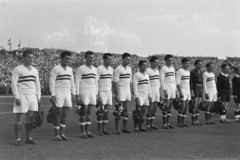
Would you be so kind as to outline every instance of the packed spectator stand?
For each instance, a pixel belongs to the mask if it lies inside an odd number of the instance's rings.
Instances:
[[[17,51],[19,50],[12,51],[0,50],[0,95],[11,95],[11,74],[13,69],[21,63],[21,55],[23,50]],[[34,49],[35,56],[35,60],[34,58],[33,66],[37,68],[39,72],[40,76],[41,85],[42,91],[42,95],[50,95],[49,86],[49,82],[50,72],[53,67],[59,63],[59,52],[53,53],[49,53],[39,50]],[[203,70],[205,70],[205,64],[211,61],[213,62],[215,67],[214,70],[216,77],[221,73],[221,65],[224,63],[230,64],[235,67],[240,65],[240,57],[228,57],[225,59],[219,59],[216,57],[186,57],[190,59],[191,66],[190,70],[194,69],[194,61],[198,59],[202,60],[203,64]],[[73,69],[75,75],[78,67],[84,63],[84,52],[76,53],[78,52],[72,52],[72,60],[70,65]],[[148,57],[141,57],[136,55],[132,55],[131,60],[131,67],[134,74],[138,68],[138,64],[139,60],[148,60]],[[120,64],[121,60],[121,54],[113,54],[112,67],[115,68]],[[174,60],[173,65],[177,71],[181,66],[181,62],[182,56],[174,56]],[[99,66],[102,62],[102,53],[96,53],[94,59],[94,66]],[[159,66],[163,66],[165,64],[164,60],[164,56],[159,56],[160,62]],[[229,76],[232,78],[234,74],[232,69]]]

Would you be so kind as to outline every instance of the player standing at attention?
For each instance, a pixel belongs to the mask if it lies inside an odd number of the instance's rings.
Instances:
[[[112,58],[112,54],[110,53],[106,53],[104,54],[103,55],[103,65],[100,65],[97,69],[97,74],[99,91],[98,96],[99,94],[99,99],[104,106],[104,107],[106,110],[102,118],[102,121],[98,121],[98,129],[99,135],[103,135],[103,134],[107,135],[111,135],[111,133],[107,131],[106,126],[108,122],[108,118],[109,110],[112,105],[112,91],[113,73],[113,68],[111,67],[110,66]]]
[[[204,100],[208,102],[208,111],[206,111],[205,116],[205,124],[215,124],[215,122],[211,121],[211,115],[210,111],[213,106],[215,101],[217,101],[217,90],[216,86],[215,77],[214,73],[212,72],[214,67],[212,62],[210,62],[206,64],[206,66],[207,70],[204,72],[203,77],[203,81],[204,95],[203,93]]]
[[[147,62],[143,60],[141,62],[140,60],[138,64],[139,68],[139,71],[134,74],[133,79],[133,85],[135,100],[135,102],[139,108],[138,108],[142,113],[143,117],[144,117],[146,112],[146,108],[149,107],[149,100],[150,102],[152,101],[151,96],[151,89],[150,85],[149,78],[148,74],[145,72],[147,68]],[[137,131],[147,132],[149,129],[150,127],[148,122],[147,124],[147,129],[142,128],[142,124],[143,123],[139,122],[139,126],[134,126],[134,131],[139,132]],[[148,118],[150,117],[145,117]]]
[[[60,56],[61,60],[60,64],[55,66],[52,70],[51,73],[50,80],[51,102],[54,103],[61,113],[60,117],[59,118],[58,116],[53,125],[54,130],[55,134],[55,140],[58,141],[64,140],[68,140],[68,139],[65,135],[65,130],[67,118],[70,107],[72,107],[72,103],[71,92],[74,100],[75,96],[75,89],[74,78],[72,68],[68,66],[68,64],[71,59],[71,52],[67,51],[63,51]]]
[[[85,64],[84,64],[78,68],[76,75],[76,97],[77,103],[82,105],[82,111],[83,113],[79,120],[80,127],[81,133],[80,137],[83,138],[94,138],[95,136],[90,132],[91,120],[91,113],[92,107],[95,107],[98,95],[98,90],[97,73],[97,69],[92,65],[93,63],[94,53],[91,51],[87,51],[85,54]]]
[[[169,54],[165,56],[165,59],[166,65],[161,68],[160,73],[160,80],[163,92],[164,100],[166,104],[167,112],[168,113],[163,112],[163,129],[172,129],[174,128],[169,122],[171,115],[171,111],[172,101],[176,96],[176,83],[175,74],[175,70],[172,66],[173,56]]]
[[[128,105],[130,100],[131,102],[132,80],[132,71],[130,67],[128,65],[130,64],[131,56],[129,53],[124,53],[122,56],[122,62],[116,69],[114,74],[115,90],[115,96],[116,102],[120,104],[124,109],[122,112],[123,125],[123,129],[122,132],[125,133],[132,133],[127,129],[128,115]],[[119,128],[119,119],[116,118],[115,121],[116,134],[121,134]]]
[[[199,113],[199,105],[202,100],[203,92],[203,84],[202,86],[203,80],[203,72],[201,71],[202,65],[202,64],[201,60],[197,60],[194,62],[195,68],[195,69],[190,72],[190,82],[191,94],[194,99],[194,105],[195,115],[192,115],[192,125],[198,126],[202,126],[202,124],[198,121]]]
[[[230,78],[228,74],[229,72],[229,65],[225,64],[224,63],[221,67],[222,71],[220,75],[217,78],[217,83],[218,99],[219,99],[223,102],[226,107],[226,110],[228,106],[228,102],[230,101]],[[220,113],[220,123],[230,123],[226,118],[226,112],[224,113]]]
[[[235,71],[235,75],[233,79],[232,80],[232,87],[233,91],[234,101],[236,105],[234,113],[235,113],[235,119],[238,123],[240,120],[240,67],[237,67],[233,70]]]
[[[177,88],[179,92],[180,98],[182,102],[183,105],[181,109],[178,110],[178,122],[177,127],[190,127],[184,122],[185,120],[187,111],[189,102],[190,99],[191,101],[190,86],[190,73],[188,69],[189,69],[190,64],[189,59],[185,58],[183,58],[182,61],[182,68],[180,68],[177,72],[177,78],[176,76],[177,84]]]
[[[150,67],[147,68],[146,72],[149,76],[151,88],[151,94],[152,92],[151,98],[152,96],[152,102],[150,102],[150,107],[149,105],[148,111],[146,115],[146,118],[148,130],[158,130],[158,128],[154,126],[153,122],[154,122],[155,117],[157,109],[157,102],[160,102],[160,94],[161,88],[160,81],[159,72],[158,68],[159,62],[158,58],[156,56],[152,56],[150,59]]]
[[[32,66],[33,56],[34,58],[33,52],[30,50],[25,50],[23,53],[23,58],[22,60],[23,64],[18,66],[13,70],[12,75],[12,90],[15,97],[15,100],[13,108],[13,113],[16,113],[16,117],[14,127],[15,134],[16,138],[15,145],[19,146],[22,145],[21,138],[21,134],[22,126],[24,115],[26,115],[26,121],[25,125],[26,133],[26,143],[31,144],[36,144],[36,143],[31,137],[32,126],[32,122],[31,119],[34,112],[39,110],[39,107],[38,102],[40,105],[41,94],[39,76],[39,74],[36,68]]]

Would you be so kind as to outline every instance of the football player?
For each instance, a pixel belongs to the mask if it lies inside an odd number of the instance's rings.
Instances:
[[[98,95],[98,88],[97,73],[97,69],[92,65],[93,63],[94,53],[91,51],[87,51],[85,54],[85,64],[84,64],[78,68],[76,75],[76,97],[77,103],[82,105],[82,109],[83,113],[79,120],[80,127],[81,133],[80,137],[83,138],[94,138],[95,136],[90,132],[91,120],[91,112],[92,108],[96,106],[97,99]]]
[[[128,115],[128,107],[129,103],[131,100],[132,82],[132,70],[128,65],[130,64],[131,56],[129,53],[126,53],[122,54],[122,62],[115,70],[114,76],[115,90],[114,88],[115,94],[115,98],[116,102],[120,104],[124,109],[122,112],[123,125],[123,129],[122,132],[125,133],[130,133],[132,132],[127,129]],[[119,119],[115,118],[115,122],[116,134],[120,134],[119,125]]]
[[[150,102],[152,101],[151,96],[151,89],[150,85],[149,78],[148,74],[145,72],[147,68],[147,62],[143,60],[142,60],[138,62],[139,70],[139,71],[134,74],[133,79],[133,85],[135,100],[135,102],[139,108],[138,108],[142,113],[143,117],[145,116],[146,110],[146,109],[149,105],[149,100]],[[147,129],[142,128],[142,124],[140,121],[138,128],[136,125],[134,131],[137,132],[139,131],[146,132],[149,130]],[[150,124],[148,122],[147,124],[147,128],[150,128]],[[148,118],[150,117],[145,117]]]
[[[14,126],[14,129],[16,138],[15,145],[19,146],[22,145],[21,138],[21,134],[22,126],[24,115],[26,115],[26,121],[25,125],[26,133],[26,143],[31,144],[36,144],[36,142],[32,139],[31,135],[32,129],[32,123],[31,119],[34,112],[39,110],[38,103],[40,104],[41,94],[39,75],[38,70],[34,67],[32,65],[33,58],[34,56],[32,51],[30,50],[25,50],[22,55],[23,59],[22,60],[23,64],[20,65],[15,68],[14,69],[12,73],[12,79],[11,77],[12,85],[12,90],[15,97],[15,103],[14,101],[13,111],[16,115]]]
[[[70,63],[71,57],[71,52],[67,51],[63,51],[60,56],[61,60],[60,64],[57,65],[51,70],[50,83],[51,98],[50,99],[52,103],[55,103],[55,105],[60,112],[61,113],[59,117],[56,117],[56,119],[53,124],[53,126],[55,134],[55,140],[58,141],[64,140],[68,140],[68,137],[65,136],[65,132],[67,117],[70,107],[72,107],[72,97],[75,98],[75,89],[74,78],[72,68],[68,66],[69,61]]]
[[[161,68],[160,73],[160,77],[163,94],[163,97],[166,104],[167,112],[163,112],[163,129],[172,129],[174,128],[169,122],[171,116],[171,112],[172,100],[175,99],[176,95],[176,83],[175,74],[175,70],[172,66],[173,56],[169,54],[165,56],[165,59],[166,65]]]
[[[234,113],[235,113],[235,119],[238,123],[240,120],[240,67],[237,67],[233,70],[235,71],[235,75],[233,79],[232,80],[232,87],[233,91],[234,101],[236,105]]]

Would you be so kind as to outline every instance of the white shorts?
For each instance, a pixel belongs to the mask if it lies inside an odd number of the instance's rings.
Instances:
[[[121,102],[127,101],[131,101],[131,95],[130,88],[125,89],[127,88],[123,88],[119,87],[119,96],[118,94],[119,98],[119,101],[123,101]]]
[[[83,104],[87,106],[88,105],[96,105],[96,94],[97,96],[96,91],[96,89],[94,88],[82,88],[80,91],[80,96],[81,100],[83,103]]]
[[[138,102],[140,106],[144,106],[143,105],[145,106],[149,106],[149,101],[148,96],[149,95],[145,94],[138,93]]]
[[[162,89],[162,95],[164,98],[165,99],[171,99],[169,98],[174,99],[176,98],[176,87],[175,83],[165,83],[166,89],[168,96],[169,97],[165,97],[164,91]]]
[[[190,89],[182,89],[183,98],[180,100],[186,101],[186,100],[190,101],[191,99]]]
[[[72,106],[71,92],[69,91],[63,90],[61,91],[56,91],[56,96],[55,94],[56,100],[56,106],[62,108],[63,106],[66,107],[72,107]]]
[[[205,94],[206,96],[205,90],[203,93],[203,97],[204,101],[210,102],[214,102],[217,101],[217,90],[214,88],[208,88],[208,94],[209,98],[207,100],[206,98]]]
[[[112,105],[112,91],[99,91],[99,97],[103,105],[104,105],[108,104],[106,105]]]
[[[27,113],[29,111],[38,111],[38,102],[36,94],[20,93],[19,94],[19,99],[21,100],[21,104],[22,105],[18,106],[15,101],[14,104],[13,109],[13,113]]]
[[[152,96],[151,94],[152,100],[152,102],[160,102],[160,93],[159,88],[155,86],[151,86],[151,90]]]

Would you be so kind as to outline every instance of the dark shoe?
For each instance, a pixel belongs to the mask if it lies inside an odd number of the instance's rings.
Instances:
[[[129,129],[124,129],[123,128],[122,133],[126,133],[131,134],[131,131],[127,130]]]
[[[185,127],[189,127],[190,126],[185,123],[183,123],[181,124]]]
[[[147,127],[147,131],[152,131],[154,130],[150,127]]]
[[[95,138],[95,136],[91,133],[89,132],[87,135],[88,138]]]
[[[176,125],[178,126],[176,127],[180,127],[180,128],[184,127],[181,123]]]
[[[118,129],[115,133],[115,134],[120,135],[121,135],[121,133]]]
[[[67,141],[68,139],[69,138],[64,135],[62,135],[61,138],[62,140]]]
[[[112,133],[111,133],[106,130],[102,130],[102,133],[105,135],[112,135]]]
[[[99,132],[98,134],[99,136],[103,136],[104,135],[103,132]]]
[[[143,132],[148,132],[148,130],[143,128],[139,128],[140,131]]]
[[[159,130],[157,127],[153,126],[150,127],[154,130]]]
[[[210,124],[216,124],[216,123],[210,120],[210,122],[209,120]]]
[[[21,140],[19,139],[17,140],[13,143],[17,146],[21,146],[22,144]]]
[[[225,124],[226,122],[222,119],[220,119],[220,123],[221,123]]]
[[[226,119],[223,120],[227,123],[232,123]]]
[[[210,121],[206,121],[205,123],[206,125],[210,125],[211,124]]]
[[[140,133],[141,132],[137,127],[136,129],[135,127],[134,132],[136,132]]]
[[[167,124],[166,124],[162,126],[162,129],[169,129],[169,128]]]
[[[81,133],[80,136],[82,138],[88,138],[87,134],[85,133]]]
[[[55,141],[62,141],[61,137],[58,135],[56,136],[55,137]]]
[[[170,129],[174,129],[174,128],[171,124],[167,124],[167,125]]]
[[[202,126],[203,124],[198,121],[196,121],[196,122],[198,126]]]

